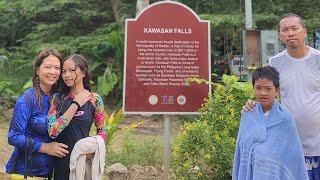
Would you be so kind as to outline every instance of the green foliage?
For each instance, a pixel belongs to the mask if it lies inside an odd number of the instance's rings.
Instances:
[[[176,0],[178,1],[185,4],[196,12],[202,14],[215,13],[220,12],[218,13],[229,14],[235,11],[236,9],[236,12],[239,12],[239,1],[229,0],[220,1],[206,0]]]
[[[177,115],[178,119],[183,122],[192,122],[196,119],[200,117],[200,115]]]
[[[7,81],[12,83],[10,89],[12,89],[12,91],[16,92],[21,88],[21,84],[24,84],[31,76],[32,68],[32,64],[27,64],[26,61],[19,59],[22,57],[5,49],[1,48],[0,49],[0,81]],[[17,59],[12,59],[14,58],[19,58]]]
[[[126,116],[126,114],[123,114],[123,109],[121,108],[118,110],[113,112],[110,116],[106,113],[105,114],[105,125],[107,130],[107,134],[106,145],[108,146],[113,143],[118,139],[115,138],[121,134],[126,133],[135,128],[145,123],[147,121],[145,120],[144,120],[132,123],[125,127],[124,127],[120,130],[118,130],[119,125],[122,124]]]
[[[136,1],[132,2],[134,1],[128,0],[124,0],[122,1],[121,2],[120,10],[121,18],[121,22],[124,23],[126,18],[134,18],[136,13]]]
[[[204,20],[209,20],[210,22],[211,28],[210,26],[211,32],[211,58],[214,59],[219,59],[219,57],[224,57],[224,59],[229,59],[230,57],[229,56],[233,54],[240,54],[240,40],[241,30],[244,25],[240,20],[240,16],[239,15],[211,14],[203,14],[199,17]],[[225,50],[226,52],[223,51]]]
[[[264,30],[266,29],[277,30],[278,21],[279,17],[274,14],[265,14],[267,15],[262,14],[259,14],[255,15],[255,22],[254,22],[257,29]]]
[[[112,43],[113,51],[115,52],[114,57],[115,60],[114,65],[116,69],[117,74],[117,78],[118,76],[120,81],[122,84],[122,72],[124,64],[124,39],[123,34],[119,33],[119,32],[114,31],[110,33],[110,36],[109,41],[111,45]]]
[[[109,62],[111,67],[112,67],[112,71],[117,78],[117,82],[115,82],[113,88],[111,92],[113,97],[116,102],[121,102],[122,97],[123,83],[123,79],[124,59],[124,53],[125,55],[124,48],[124,35],[119,31],[113,31],[109,34],[108,41],[106,41],[110,44],[111,48],[110,48],[113,53],[109,55],[109,56],[113,57],[111,62]]]
[[[111,165],[115,163],[120,163],[128,167],[138,164],[142,166],[152,166],[160,168],[162,161],[162,153],[163,147],[162,138],[143,135],[145,137],[141,138],[141,135],[136,134],[130,131],[128,131],[124,134],[124,138],[123,138],[120,143],[120,139],[117,139],[118,149],[111,149],[110,146],[107,146],[107,154],[106,161],[107,165]]]
[[[17,96],[13,90],[12,89],[12,83],[7,81],[0,81],[0,124],[4,122],[8,122],[9,121],[9,117],[4,115],[4,112],[14,107],[15,99]]]
[[[6,97],[10,96],[9,97],[16,94],[14,92],[11,88],[12,84],[11,82],[4,81],[0,81],[0,97]]]
[[[172,163],[173,175],[175,179],[191,179],[210,178],[210,173],[205,170],[208,169],[207,162],[210,157],[209,153],[208,148],[210,144],[210,130],[207,121],[203,121],[197,120],[198,121],[186,123],[182,126],[172,151]],[[196,166],[200,167],[200,171],[196,173],[191,173],[190,170]]]
[[[252,85],[250,82],[238,82],[238,77],[223,75],[222,80],[223,84],[215,83],[215,91],[208,98],[200,109],[203,113],[198,121],[185,124],[178,136],[178,140],[173,147],[173,154],[172,152],[174,174],[177,179],[183,178],[188,179],[194,179],[198,176],[205,179],[229,179],[231,175],[236,138],[239,124],[241,117],[241,110],[246,101],[253,96]],[[194,175],[188,171],[195,166],[201,167],[199,173]]]
[[[29,81],[26,82],[23,86],[17,93],[19,96],[23,94],[23,92],[32,87],[33,85],[32,78],[30,78]]]
[[[233,76],[227,76],[225,75],[222,77],[223,85],[217,84],[216,88],[213,94],[208,99],[204,105],[200,110],[205,113],[199,118],[202,120],[207,120],[210,125],[211,131],[212,132],[211,139],[213,144],[210,147],[211,153],[211,157],[209,163],[210,166],[213,167],[214,175],[219,179],[223,179],[231,175],[232,167],[233,157],[235,146],[235,142],[237,134],[239,124],[241,117],[241,110],[246,101],[253,96],[252,85],[250,82],[243,83],[239,82],[237,77]]]
[[[102,96],[108,96],[109,92],[113,90],[115,85],[118,81],[116,74],[112,72],[111,71],[109,67],[107,67],[105,71],[104,75],[98,77],[98,85],[97,92]]]
[[[5,71],[5,70],[10,68],[10,64],[7,57],[3,55],[0,55],[0,71]]]
[[[6,70],[0,72],[0,81],[8,81],[13,83],[12,88],[15,92],[21,89],[21,84],[25,84],[28,81],[32,74],[33,63],[38,52],[46,47],[50,47],[58,49],[65,56],[74,53],[80,53],[89,59],[92,72],[92,80],[98,87],[98,77],[102,76],[109,66],[110,71],[116,74],[118,80],[108,95],[109,102],[121,102],[122,94],[124,51],[124,33],[123,23],[126,18],[131,18],[135,17],[135,13],[136,1],[129,0],[111,1],[107,3],[103,0],[54,0],[50,1],[40,0],[21,0],[17,1],[5,0],[0,0],[0,57],[0,68]],[[240,33],[245,28],[244,19],[244,1],[236,1],[230,0],[220,1],[198,0],[175,0],[186,5],[196,12],[202,19],[210,20],[211,26],[211,59],[215,60],[222,59],[228,60],[233,55],[240,54],[241,50]],[[320,6],[318,0],[299,1],[295,0],[268,0],[266,1],[252,0],[253,20],[253,24],[255,29],[275,29],[279,16],[286,12],[293,12],[299,14],[306,20],[309,36],[319,27]],[[113,7],[113,2],[120,2],[120,7],[119,12],[123,22],[115,22]],[[161,1],[159,0],[149,0],[150,4]],[[309,42],[313,42],[313,38],[309,38]],[[3,61],[3,57],[6,57],[7,61]]]
[[[122,108],[118,110],[113,112],[109,117],[107,113],[105,113],[105,125],[107,129],[107,134],[106,144],[109,144],[115,136],[119,125],[122,123],[126,115],[124,114]]]

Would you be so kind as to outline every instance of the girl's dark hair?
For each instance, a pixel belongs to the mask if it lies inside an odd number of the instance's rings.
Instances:
[[[75,68],[79,67],[80,70],[84,73],[85,73],[85,77],[83,78],[83,82],[84,88],[90,91],[91,91],[90,78],[88,63],[87,59],[83,56],[79,54],[72,54],[65,58],[62,62],[62,64],[67,60],[73,60],[75,63]],[[61,89],[59,93],[59,94],[66,95],[70,90],[70,89],[64,82],[62,83],[61,84]],[[78,76],[76,73],[76,77],[75,81],[78,77]],[[62,79],[61,81],[63,81]]]
[[[79,68],[85,75],[84,79],[83,77],[83,82],[84,88],[90,91],[91,91],[90,78],[89,67],[87,59],[83,56],[79,54],[73,54],[68,56],[62,61],[62,65],[66,60],[73,60],[75,63],[75,68],[79,67]],[[58,104],[57,112],[59,113],[61,111],[62,105],[62,99],[69,93],[70,89],[63,81],[61,78],[58,83],[60,85],[57,91],[59,92],[59,96],[57,100],[56,98],[56,104]],[[78,77],[78,74],[76,74],[76,78],[75,81]]]
[[[37,102],[41,110],[42,106],[42,93],[43,93],[40,87],[39,76],[38,78],[37,71],[38,69],[42,64],[45,58],[46,58],[51,55],[52,55],[58,58],[60,62],[60,67],[62,67],[62,57],[60,53],[57,50],[49,48],[45,48],[47,49],[43,49],[38,55],[35,62],[33,70],[33,75],[32,80],[33,86],[35,89],[35,93]],[[54,92],[57,87],[57,84],[53,85],[51,92]],[[61,79],[60,77],[59,79]]]
[[[252,83],[254,87],[256,81],[259,79],[266,79],[272,81],[275,87],[278,88],[280,84],[280,80],[279,73],[275,68],[270,66],[265,66],[267,67],[260,67],[254,70],[252,77]]]

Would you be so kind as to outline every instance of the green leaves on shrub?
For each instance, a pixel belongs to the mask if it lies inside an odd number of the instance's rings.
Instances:
[[[118,81],[118,79],[115,73],[113,73],[109,67],[107,67],[103,75],[98,77],[98,92],[101,96],[105,96],[105,97],[111,92]]]
[[[107,129],[107,134],[106,144],[109,144],[112,139],[114,138],[116,133],[118,129],[118,126],[123,122],[126,115],[124,114],[122,108],[121,108],[118,110],[113,112],[110,116],[106,113],[105,114],[105,125]]]
[[[175,179],[202,179],[206,177],[209,173],[205,172],[208,167],[207,165],[210,158],[209,149],[206,149],[210,143],[210,130],[207,121],[203,121],[197,120],[197,121],[184,124],[181,128],[181,130],[178,135],[175,144],[177,145],[173,146],[172,155],[172,168],[174,175]],[[191,172],[196,165],[201,169],[197,172]]]

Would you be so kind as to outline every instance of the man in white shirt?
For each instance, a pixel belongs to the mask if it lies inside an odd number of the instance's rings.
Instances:
[[[307,36],[307,31],[301,17],[293,13],[288,13],[281,16],[278,27],[279,29],[279,39],[285,44],[286,49],[273,57],[269,59],[269,64],[277,69],[280,74],[280,85],[281,103],[294,117],[299,135],[303,148],[305,159],[309,177],[310,180],[316,179],[320,179],[320,96],[320,51],[310,47],[305,44],[305,39]],[[244,111],[252,110],[256,102],[249,100],[243,108]]]

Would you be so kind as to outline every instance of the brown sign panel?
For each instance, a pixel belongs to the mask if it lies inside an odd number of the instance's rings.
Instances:
[[[210,85],[193,83],[191,84],[186,84],[185,79],[191,77],[202,78],[210,81],[210,25],[208,21],[201,21],[195,13],[189,8],[181,3],[173,2],[160,2],[152,5],[147,8],[135,19],[127,19],[126,26],[124,84],[124,113],[133,114],[143,113],[148,114],[196,114],[198,110],[210,91]]]

